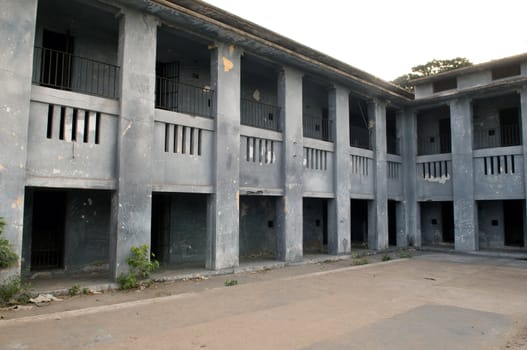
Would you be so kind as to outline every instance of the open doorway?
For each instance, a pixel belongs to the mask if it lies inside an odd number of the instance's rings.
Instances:
[[[351,212],[350,217],[351,239],[351,248],[367,248],[368,240],[368,200],[352,199],[350,204]]]
[[[524,221],[523,223],[524,215],[524,200],[504,200],[503,203],[504,227],[504,240],[505,246],[524,247]]]
[[[396,216],[397,202],[393,200],[388,200],[388,230],[389,246],[397,246],[397,223]]]
[[[31,270],[46,270],[64,268],[65,218],[66,191],[44,190],[34,192],[32,217],[31,250]]]
[[[328,215],[327,214],[328,208],[326,199],[316,198],[304,198],[303,203],[303,252],[314,254],[319,253],[326,254],[327,252],[328,235],[327,224]]]

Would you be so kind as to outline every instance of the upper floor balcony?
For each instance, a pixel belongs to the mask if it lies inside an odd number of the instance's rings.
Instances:
[[[448,106],[441,106],[430,109],[419,111],[417,115],[417,151],[418,155],[426,155],[451,153],[451,138],[450,115],[450,110]]]
[[[372,150],[373,131],[370,127],[367,101],[350,95],[349,104],[349,113],[350,135],[350,146],[365,149]]]
[[[328,102],[328,87],[323,83],[310,78],[304,78],[303,81],[302,93],[303,109],[303,133],[304,137],[312,138],[330,142],[334,141],[333,128],[333,120],[329,117]]]

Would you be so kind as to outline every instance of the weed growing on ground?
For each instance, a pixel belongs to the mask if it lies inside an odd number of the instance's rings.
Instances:
[[[233,280],[227,279],[224,283],[224,285],[228,287],[229,286],[234,286],[238,284],[238,281],[237,280]]]
[[[7,268],[17,263],[18,259],[18,255],[14,252],[11,245],[9,241],[1,238],[1,235],[3,231],[3,227],[5,226],[5,221],[0,217],[0,268]]]
[[[22,282],[19,276],[12,276],[3,282],[0,286],[0,305],[23,304],[28,303],[31,296],[29,292],[30,285]]]
[[[382,260],[383,261],[390,261],[392,259],[390,255],[383,255]]]
[[[153,258],[155,257],[153,253],[151,255],[152,259],[149,258],[149,253],[150,249],[148,245],[144,245],[132,247],[130,256],[125,260],[129,267],[129,273],[122,273],[117,279],[120,289],[130,289],[139,287],[140,281],[147,278],[154,271],[159,267],[159,262]]]
[[[68,289],[68,294],[71,296],[75,296],[80,294],[81,293],[81,289],[79,284],[76,284],[74,285]]]
[[[403,251],[399,253],[399,257],[402,258],[412,258],[413,256],[413,254],[409,251]]]
[[[86,287],[82,288],[82,294],[84,295],[88,295],[92,293],[90,289]]]
[[[356,258],[352,260],[352,265],[356,266],[360,265],[364,265],[368,264],[368,260],[365,258]]]
[[[365,253],[361,252],[355,252],[351,254],[351,258],[354,259],[359,259],[365,256]]]

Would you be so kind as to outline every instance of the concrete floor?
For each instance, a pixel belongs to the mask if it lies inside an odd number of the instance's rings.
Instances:
[[[72,298],[48,306],[18,312],[0,311],[0,349],[141,349],[145,348],[168,349],[506,349],[527,349],[527,261],[455,254],[429,253],[409,259],[397,259],[382,263],[353,266],[353,259],[267,270],[161,284],[143,291],[117,292]],[[225,279],[237,279],[239,286],[223,287]],[[370,257],[371,262],[381,257]]]

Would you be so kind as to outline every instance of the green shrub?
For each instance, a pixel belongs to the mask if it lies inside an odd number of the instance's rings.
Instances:
[[[1,238],[1,235],[3,231],[3,227],[5,226],[5,221],[0,217],[0,268],[6,268],[15,264],[18,262],[18,258],[17,254],[13,251],[12,247],[9,241]]]
[[[154,254],[151,254],[152,259],[149,258],[149,246],[145,244],[140,246],[135,246],[131,248],[131,253],[129,257],[127,257],[126,262],[130,268],[128,273],[122,273],[117,279],[120,289],[130,289],[139,287],[140,281],[146,278],[159,267],[159,262],[154,259]]]
[[[407,251],[403,251],[399,253],[399,257],[402,258],[412,258],[413,256],[411,252]]]
[[[385,255],[382,257],[382,261],[389,261],[391,260],[391,256],[387,255]]]
[[[29,302],[31,296],[28,290],[30,286],[27,284],[23,284],[19,276],[12,276],[3,282],[0,286],[0,305],[6,305],[20,303],[24,304]]]
[[[81,293],[81,289],[79,284],[75,284],[70,288],[68,290],[68,294],[71,296],[75,296],[80,294]]]
[[[238,281],[237,280],[233,280],[227,279],[224,283],[225,286],[234,286],[238,284]]]
[[[359,265],[364,265],[368,264],[368,260],[365,258],[357,258],[352,261],[352,265],[358,266]]]

